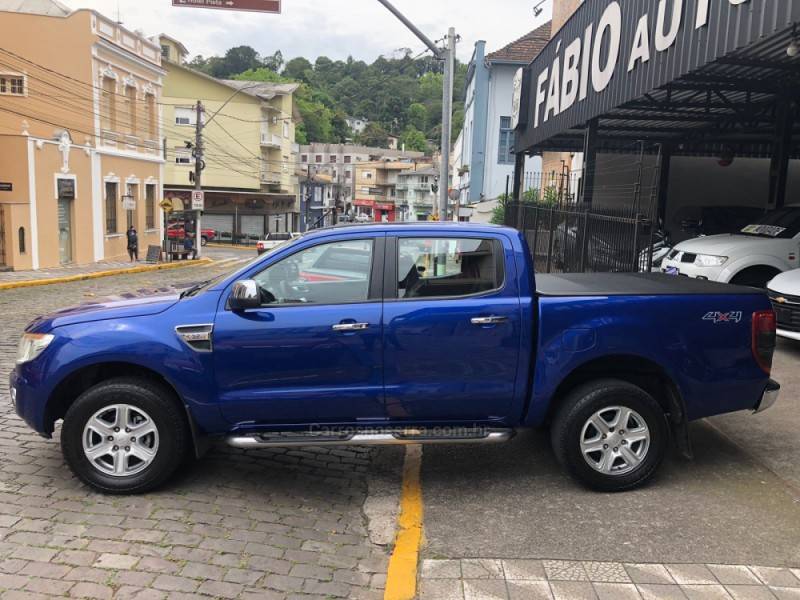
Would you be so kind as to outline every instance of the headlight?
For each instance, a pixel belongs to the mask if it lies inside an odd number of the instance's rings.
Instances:
[[[31,361],[40,355],[48,346],[55,337],[49,334],[33,334],[27,333],[22,336],[18,348],[17,364],[22,364]]]
[[[704,255],[700,254],[702,255],[697,255],[694,264],[701,267],[715,267],[723,265],[729,258],[724,256]]]

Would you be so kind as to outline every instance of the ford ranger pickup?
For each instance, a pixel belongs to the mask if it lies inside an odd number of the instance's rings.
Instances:
[[[60,439],[66,462],[81,481],[105,493],[142,493],[164,483],[188,457],[200,456],[214,437],[242,449],[288,446],[503,442],[523,428],[549,428],[555,457],[570,475],[591,488],[608,491],[628,490],[652,478],[670,445],[691,456],[686,423],[720,413],[766,410],[776,401],[780,386],[769,378],[776,336],[776,317],[764,290],[657,274],[536,275],[525,236],[510,228],[450,223],[378,224],[321,229],[274,249],[236,271],[173,294],[85,304],[36,319],[26,328],[10,383],[11,401],[28,426],[50,438],[61,420]]]

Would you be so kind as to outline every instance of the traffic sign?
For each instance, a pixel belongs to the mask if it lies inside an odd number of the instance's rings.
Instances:
[[[161,201],[160,206],[164,212],[169,213],[173,212],[174,208],[173,202],[169,199],[165,199]]]
[[[172,0],[173,7],[188,7],[214,9],[269,13],[280,14],[281,8],[282,0]]]
[[[203,211],[205,207],[204,198],[204,191],[200,190],[193,190],[192,193],[192,210],[197,211]]]

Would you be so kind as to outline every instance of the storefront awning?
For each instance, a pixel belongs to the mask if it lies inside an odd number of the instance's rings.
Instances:
[[[789,57],[789,46],[800,43],[800,2],[793,0],[594,0],[583,4],[527,69],[519,96],[517,152],[581,151],[584,141],[584,130],[595,118],[597,125],[597,150],[605,152],[630,152],[639,140],[670,144],[674,154],[717,155],[729,149],[739,156],[768,157],[773,151],[777,128],[793,119],[782,120],[782,111],[795,110],[792,105],[800,95],[800,57]],[[793,121],[790,144],[792,157],[799,158],[800,118]]]

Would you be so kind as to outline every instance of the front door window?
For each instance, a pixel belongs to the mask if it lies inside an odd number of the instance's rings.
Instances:
[[[262,295],[262,303],[266,306],[306,304],[337,304],[366,302],[369,297],[369,288],[373,249],[373,240],[355,240],[320,245],[297,253],[269,267],[255,277]]]

